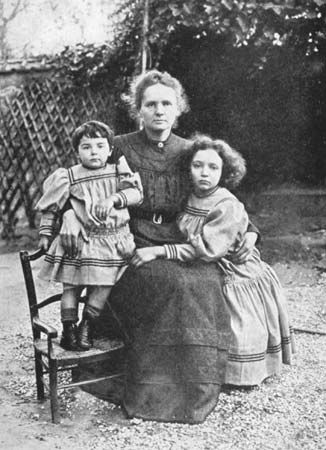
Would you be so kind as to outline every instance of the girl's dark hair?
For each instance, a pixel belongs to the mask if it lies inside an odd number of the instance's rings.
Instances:
[[[209,136],[197,134],[193,138],[193,143],[186,157],[186,164],[189,171],[191,163],[196,153],[200,151],[211,149],[215,150],[221,158],[223,162],[222,175],[219,184],[227,188],[232,189],[239,185],[246,173],[246,164],[242,155],[231,147],[224,140],[214,140]]]
[[[114,132],[109,126],[101,122],[97,121],[88,121],[79,126],[72,134],[72,144],[74,149],[77,150],[81,140],[83,137],[92,138],[106,138],[111,148],[113,146]]]
[[[144,92],[147,88],[153,85],[160,84],[171,88],[175,91],[179,115],[190,110],[189,109],[188,99],[181,84],[177,79],[173,77],[167,72],[161,72],[157,70],[150,70],[139,76],[134,78],[130,86],[129,95],[125,96],[125,99],[129,105],[130,113],[131,117],[133,118],[137,117],[139,110],[140,110]]]

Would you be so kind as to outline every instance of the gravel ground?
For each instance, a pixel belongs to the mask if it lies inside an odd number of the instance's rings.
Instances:
[[[0,307],[0,388],[1,392],[0,425],[0,448],[11,449],[113,449],[120,450],[145,449],[174,450],[189,449],[208,450],[212,449],[259,450],[263,449],[324,450],[326,446],[326,311],[325,294],[326,282],[325,233],[323,229],[299,234],[295,233],[277,239],[271,235],[262,243],[264,258],[270,261],[280,277],[288,294],[289,309],[295,328],[325,333],[315,334],[296,331],[296,342],[297,352],[292,366],[284,366],[281,375],[268,380],[260,386],[250,389],[224,390],[215,409],[203,425],[164,424],[139,420],[126,420],[119,408],[76,389],[61,394],[62,421],[60,425],[51,424],[49,402],[37,403],[35,393],[31,337],[26,298],[16,248],[30,244],[29,238],[0,249],[0,284],[2,291]],[[58,312],[53,310],[49,313],[51,318],[57,316]]]

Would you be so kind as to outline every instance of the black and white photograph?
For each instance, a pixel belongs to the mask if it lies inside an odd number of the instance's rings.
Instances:
[[[0,448],[16,450],[324,450],[326,446],[326,0],[69,0],[0,0]]]

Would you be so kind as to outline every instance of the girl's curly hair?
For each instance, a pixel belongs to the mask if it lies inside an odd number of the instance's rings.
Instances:
[[[188,98],[181,84],[177,79],[173,77],[167,72],[163,72],[156,70],[151,70],[138,76],[133,79],[130,85],[129,94],[123,96],[123,100],[129,105],[129,110],[131,118],[136,118],[141,107],[144,91],[149,87],[153,85],[160,84],[171,88],[175,91],[179,115],[188,111],[189,109]]]
[[[200,151],[211,149],[215,150],[221,158],[223,162],[222,175],[219,184],[227,188],[232,189],[238,186],[246,173],[246,164],[244,159],[241,154],[224,141],[219,139],[215,140],[206,135],[197,134],[192,137],[193,142],[186,157],[186,164],[189,171],[191,163],[196,153]]]

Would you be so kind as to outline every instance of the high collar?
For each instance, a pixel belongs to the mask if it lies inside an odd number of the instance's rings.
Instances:
[[[154,140],[148,137],[144,128],[141,131],[143,138],[146,142],[148,144],[152,147],[155,151],[164,152],[165,149],[167,145],[171,142],[172,133],[171,131],[167,139],[163,141],[164,140]]]

